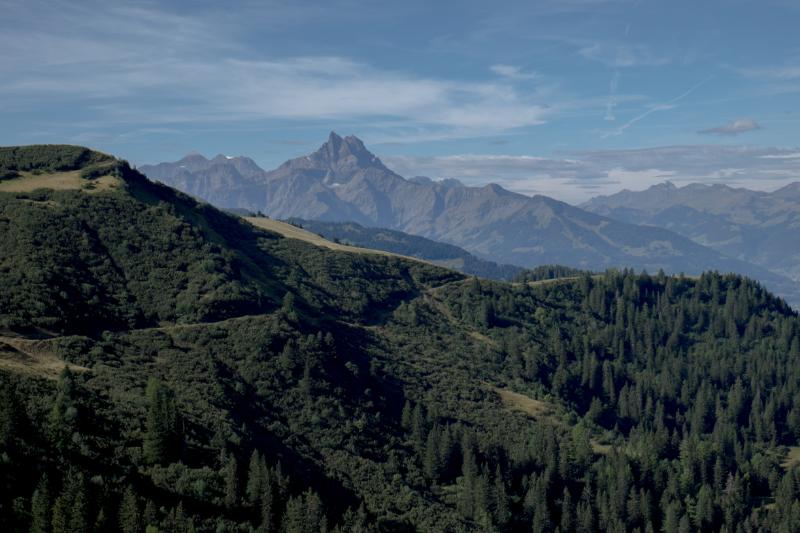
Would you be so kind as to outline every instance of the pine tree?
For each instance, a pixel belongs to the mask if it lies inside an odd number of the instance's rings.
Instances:
[[[267,476],[263,485],[263,491],[260,497],[261,510],[261,520],[260,533],[270,533],[275,530],[274,525],[277,505],[276,504],[276,496],[272,481],[271,480],[271,476]]]
[[[699,530],[709,530],[714,520],[714,506],[712,490],[707,484],[703,484],[698,493],[697,502],[695,508],[695,524]]]
[[[74,376],[69,367],[65,366],[59,377],[56,396],[49,415],[47,425],[47,433],[50,441],[58,451],[63,452],[70,446],[72,435],[76,429],[78,412],[74,399],[76,386]]]
[[[72,533],[84,532],[88,529],[87,504],[87,500],[86,487],[83,474],[79,472],[73,479],[70,489],[72,502],[72,506],[69,523],[69,528]]]
[[[662,525],[662,533],[678,533],[679,529],[679,505],[674,502],[670,502],[666,507]]]
[[[48,533],[51,528],[51,505],[47,477],[45,474],[40,481],[31,499],[31,533]]]
[[[472,437],[471,433],[466,433],[462,441],[462,475],[459,481],[458,510],[465,517],[470,518],[474,516],[475,506],[474,486],[478,475],[478,469],[475,461]]]
[[[284,295],[282,302],[281,309],[281,313],[287,321],[292,322],[296,322],[298,319],[296,308],[296,301],[295,297],[293,293],[288,290]]]
[[[588,484],[584,489],[584,490],[577,508],[577,531],[581,533],[590,533],[594,531],[594,515],[592,507],[592,500]]]
[[[307,528],[308,533],[324,533],[327,529],[327,521],[324,512],[321,500],[315,492],[309,489],[304,495],[304,500],[308,525]]]
[[[193,525],[191,520],[186,516],[182,502],[179,502],[178,506],[174,509],[174,533],[189,533],[193,529]]]
[[[282,522],[285,533],[306,533],[308,524],[306,520],[305,510],[302,496],[297,496],[289,499],[287,503]]]
[[[146,503],[143,515],[143,522],[146,527],[154,527],[158,526],[158,517],[155,505],[152,500],[148,499]]]
[[[678,529],[678,533],[691,533],[692,529],[688,515],[684,514],[680,519]]]
[[[417,453],[421,456],[424,450],[424,446],[426,442],[427,434],[427,429],[424,410],[420,403],[414,407],[412,418],[412,442]]]
[[[429,432],[425,447],[425,453],[423,461],[423,471],[427,479],[434,483],[438,481],[442,466],[441,461],[440,438],[440,428],[436,426]]]
[[[289,500],[286,504],[286,510],[283,516],[283,526],[285,533],[319,533],[327,531],[327,526],[325,516],[322,510],[322,503],[315,492],[309,490],[304,493]]]
[[[69,533],[70,504],[65,494],[61,494],[54,502],[52,514],[52,533]]]
[[[225,493],[224,502],[226,507],[230,509],[234,507],[238,504],[239,496],[239,484],[238,465],[235,456],[231,455],[228,460],[225,469]]]
[[[401,427],[408,432],[411,428],[412,424],[413,410],[409,401],[406,400],[402,411],[401,418]]]
[[[547,500],[547,481],[543,476],[536,478],[531,489],[533,492],[531,499],[531,503],[533,514],[532,522],[531,526],[533,533],[543,533],[549,531],[552,523]]]
[[[71,468],[65,477],[61,493],[54,503],[52,518],[52,533],[76,533],[85,531],[88,527],[87,514],[87,501],[86,488],[83,474]]]
[[[509,506],[508,498],[506,490],[504,477],[500,465],[497,465],[495,471],[493,497],[494,495],[494,517],[495,521],[502,529],[507,525],[511,517]]]
[[[175,459],[180,445],[179,422],[173,394],[168,388],[155,378],[150,378],[147,385],[146,394],[148,406],[146,421],[146,428],[143,445],[143,452],[146,462],[153,464],[162,464]]]
[[[492,517],[490,497],[490,485],[487,472],[483,471],[477,476],[473,485],[474,509],[473,519],[482,526],[484,530],[491,530],[492,522]]]
[[[128,486],[124,492],[119,511],[119,525],[121,533],[140,533],[142,529],[138,499],[131,486]]]
[[[565,487],[563,492],[561,504],[561,523],[560,527],[563,532],[573,531],[574,527],[574,521],[572,499],[569,490]]]
[[[266,464],[258,451],[254,450],[251,455],[248,467],[246,494],[247,499],[250,504],[255,506],[264,490],[264,485],[266,473]]]

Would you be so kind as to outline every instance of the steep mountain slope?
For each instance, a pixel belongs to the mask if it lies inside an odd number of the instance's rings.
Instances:
[[[286,219],[294,217],[312,220],[354,222],[367,226],[393,229],[462,247],[482,258],[504,263],[529,267],[545,264],[560,264],[588,270],[601,270],[611,267],[626,267],[638,270],[697,273],[713,269],[752,276],[795,303],[800,303],[800,287],[789,279],[764,268],[731,258],[668,230],[619,222],[543,196],[530,197],[513,193],[493,184],[482,187],[467,187],[453,181],[407,180],[391,171],[355,137],[342,138],[332,132],[327,142],[313,154],[288,161],[275,170],[228,181],[223,177],[233,173],[236,159],[216,158],[195,172],[189,171],[190,165],[181,162],[141,168],[149,176],[223,207],[260,211],[273,218]]]
[[[800,240],[797,236],[800,231],[800,181],[770,193],[718,185],[690,184],[680,188],[668,182],[642,191],[623,191],[614,195],[594,198],[582,206],[589,211],[635,224],[647,224],[666,228],[730,256],[762,266],[800,282]]]
[[[758,285],[738,277],[709,274],[693,279],[611,272],[542,284],[508,284],[471,279],[424,263],[377,255],[338,252],[266,232],[145,178],[121,162],[82,175],[84,182],[73,188],[0,193],[0,455],[0,526],[5,531],[141,531],[145,527],[166,531],[513,531],[736,530],[792,531],[800,521],[799,469],[793,460],[800,435],[800,318]],[[88,186],[105,175],[119,180],[119,187],[97,191]],[[59,361],[73,369],[53,378]]]

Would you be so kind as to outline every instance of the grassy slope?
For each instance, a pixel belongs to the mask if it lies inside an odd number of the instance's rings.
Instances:
[[[331,241],[317,234],[288,223],[263,217],[245,217],[246,220],[255,226],[264,229],[275,232],[287,238],[296,239],[333,250],[359,254],[375,254],[415,261],[425,262],[430,264],[430,262],[419,259],[381,250],[351,246]]]
[[[122,185],[122,181],[113,176],[107,175],[89,180],[81,177],[81,170],[64,172],[35,174],[31,172],[20,172],[19,177],[0,181],[0,192],[31,192],[39,189],[60,190],[81,190],[92,193],[102,192],[118,188]]]

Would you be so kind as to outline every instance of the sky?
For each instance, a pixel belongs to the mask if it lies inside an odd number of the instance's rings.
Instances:
[[[492,182],[525,194],[544,194],[575,203],[625,188],[638,190],[663,181],[721,183],[769,191],[800,178],[800,2],[793,0],[594,0],[460,1],[247,1],[207,2],[0,0],[0,145],[63,143],[88,145],[140,164],[176,160],[188,153],[247,155],[267,169],[317,148],[331,132],[356,135],[392,169],[408,177],[456,178],[474,186]]]

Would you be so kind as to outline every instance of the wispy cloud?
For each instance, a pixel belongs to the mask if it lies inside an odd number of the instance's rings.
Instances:
[[[751,78],[779,80],[791,80],[800,79],[800,65],[786,65],[782,66],[775,66],[753,67],[737,69],[739,73]]]
[[[512,65],[501,64],[491,65],[490,70],[497,75],[513,80],[531,80],[536,79],[540,76],[535,72],[525,72],[521,67]]]
[[[788,153],[772,154],[762,155],[758,158],[767,159],[800,159],[800,152],[795,152],[793,153]]]
[[[741,118],[720,126],[702,130],[697,133],[724,136],[737,136],[743,133],[760,129],[762,128],[755,120],[748,118]]]
[[[167,124],[276,119],[307,121],[380,120],[441,137],[485,136],[543,123],[550,112],[536,92],[520,91],[514,82],[536,76],[511,65],[495,65],[492,70],[503,79],[482,82],[443,79],[383,68],[342,56],[302,56],[262,58],[260,53],[239,45],[217,21],[168,13],[149,4],[110,7],[96,12],[65,2],[55,18],[44,9],[40,21],[29,27],[0,26],[0,68],[6,73],[0,81],[0,97],[24,107],[47,101],[65,103],[78,102],[91,111],[94,122],[145,124]],[[55,24],[69,30],[51,32]]]
[[[620,75],[619,70],[615,70],[613,75],[609,84],[609,95],[606,104],[604,120],[609,121],[615,121],[616,117],[614,111],[618,103],[617,99],[617,95]]]

